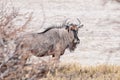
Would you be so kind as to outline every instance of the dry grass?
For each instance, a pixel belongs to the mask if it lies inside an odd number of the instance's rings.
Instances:
[[[42,79],[43,80],[120,80],[120,66],[110,65],[102,65],[96,66],[82,67],[76,64],[72,65],[74,64],[70,65],[72,64],[67,65],[69,64],[65,65],[63,65],[59,66],[56,70],[55,68],[54,74],[53,72],[50,72],[48,73],[46,78]]]
[[[3,80],[14,80],[12,79],[17,80],[120,80],[120,66],[112,65],[104,65],[92,66],[88,66],[84,67],[77,64],[63,64],[56,67],[44,64],[30,64],[32,65],[27,65],[23,68],[21,70],[15,71],[15,70],[11,72],[8,76],[5,76]]]

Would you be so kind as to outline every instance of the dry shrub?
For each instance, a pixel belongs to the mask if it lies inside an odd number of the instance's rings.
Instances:
[[[39,64],[26,66],[26,64],[21,64],[24,63],[24,60],[21,60],[22,58],[25,54],[14,54],[15,46],[16,46],[14,42],[15,42],[16,38],[26,31],[27,31],[27,27],[30,22],[32,19],[32,13],[30,13],[20,14],[18,9],[13,6],[11,0],[0,0],[0,80],[23,80],[28,79],[33,80],[37,80],[38,78],[45,77],[49,69],[49,67],[43,64]],[[45,21],[44,19],[41,26],[42,27],[44,25]],[[43,9],[43,14],[44,14],[44,10]],[[46,15],[42,15],[44,16]]]
[[[18,64],[21,62],[19,60],[19,56],[13,54],[14,50],[14,41],[17,36],[18,35],[25,31],[27,27],[27,26],[31,20],[32,18],[32,13],[24,14],[20,14],[18,9],[11,5],[10,4],[9,2],[5,0],[1,0],[0,3],[0,80],[5,78],[6,77],[11,76],[11,79],[5,79],[7,80],[11,80],[13,75],[14,77],[17,73],[17,71],[20,72],[18,71],[23,71],[21,70],[17,70],[17,68],[23,66]],[[21,24],[23,25],[15,25],[15,22],[16,24],[19,18],[20,18],[22,17],[24,21],[21,21]]]

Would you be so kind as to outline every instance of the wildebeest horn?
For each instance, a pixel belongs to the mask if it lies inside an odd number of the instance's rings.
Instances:
[[[68,26],[69,22],[67,22],[69,18],[68,18],[63,22],[62,26],[66,26],[66,21]]]
[[[77,19],[79,23],[79,27],[81,23],[81,22],[78,17]]]
[[[81,26],[81,22],[78,17],[77,19],[79,23],[78,28],[80,28],[84,26],[83,23]]]

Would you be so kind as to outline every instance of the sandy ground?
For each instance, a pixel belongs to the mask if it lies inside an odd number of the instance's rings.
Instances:
[[[76,62],[77,63],[84,65],[88,65],[107,64],[105,63],[112,64],[116,64],[120,65],[120,3],[117,2],[113,0],[10,0],[12,1],[12,5],[19,8],[21,13],[32,12],[33,12],[33,19],[29,27],[28,31],[37,32],[44,30],[44,28],[48,27],[51,25],[58,25],[62,23],[66,18],[70,18],[73,20],[75,20],[75,18],[79,18],[84,26],[79,32],[79,37],[81,41],[80,46],[79,44],[77,48],[74,52],[70,52],[66,50],[65,54],[61,57],[61,62],[74,63]],[[41,29],[40,27],[44,19],[43,15],[44,17],[45,15],[45,23],[43,28]]]

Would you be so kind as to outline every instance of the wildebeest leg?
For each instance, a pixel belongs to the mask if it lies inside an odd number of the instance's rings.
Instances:
[[[60,56],[61,55],[54,55],[56,56],[52,57],[52,59],[55,63],[59,62]]]
[[[25,52],[27,53],[21,53],[23,54],[19,57],[21,57],[20,59],[21,63],[20,61],[21,65],[25,66],[23,65],[25,65],[27,60],[30,56],[30,52],[28,51]]]
[[[52,58],[49,63],[49,69],[50,73],[54,75],[55,73],[56,67],[57,69],[59,65],[59,61],[60,57],[59,55],[56,55],[52,56]]]
[[[64,54],[65,50],[66,49],[62,49],[59,44],[57,47],[57,48],[56,52],[55,50],[52,56],[52,60],[53,60],[57,63],[59,63],[60,56]]]
[[[39,64],[43,65],[48,64],[48,62],[42,59],[41,58]]]
[[[59,63],[60,56],[52,55],[52,58],[49,59],[49,63],[50,65],[54,65],[58,63]]]
[[[25,64],[28,58],[28,55],[23,53],[22,54],[18,56],[20,57],[19,60],[19,64],[18,62],[19,67],[16,69],[17,73],[22,73],[18,75],[22,77],[24,72],[23,68],[25,67]]]
[[[51,59],[52,64],[56,66],[56,68],[59,64],[60,60],[60,56],[65,53],[63,52],[65,51],[62,51],[58,50],[60,51],[55,51],[55,53],[52,57],[52,61]]]

